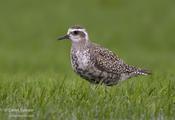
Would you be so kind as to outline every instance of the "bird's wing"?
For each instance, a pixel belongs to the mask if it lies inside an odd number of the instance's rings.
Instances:
[[[99,70],[108,72],[109,73],[119,74],[124,73],[129,73],[133,72],[137,70],[138,69],[132,66],[130,66],[124,63],[124,61],[122,60],[115,54],[111,51],[105,48],[99,47],[98,46],[93,49],[94,64],[96,68],[97,67]]]

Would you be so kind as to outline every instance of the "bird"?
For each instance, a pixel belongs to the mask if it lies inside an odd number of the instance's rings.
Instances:
[[[79,76],[93,84],[103,84],[107,86],[111,86],[115,85],[119,83],[119,81],[127,80],[127,79],[141,75],[148,75],[152,73],[149,70],[136,67],[127,64],[113,52],[106,48],[100,45],[93,42],[89,39],[89,37],[88,33],[85,28],[79,25],[75,25],[71,27],[70,27],[66,35],[59,37],[58,36],[58,40],[64,40],[66,39],[71,41],[71,53],[70,51],[71,64],[73,69]]]

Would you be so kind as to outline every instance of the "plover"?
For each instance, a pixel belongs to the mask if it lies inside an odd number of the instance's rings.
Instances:
[[[73,70],[79,75],[83,78],[87,80],[92,83],[99,84],[104,84],[108,86],[116,85],[119,81],[123,80],[140,75],[147,75],[151,73],[147,70],[146,70],[132,66],[127,64],[114,53],[106,48],[103,47],[90,41],[88,34],[85,28],[75,25],[77,26],[70,27],[66,35],[58,38],[58,40],[68,39],[71,40],[72,45],[71,48],[71,62]]]

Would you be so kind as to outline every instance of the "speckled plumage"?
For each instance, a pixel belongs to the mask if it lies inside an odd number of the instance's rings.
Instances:
[[[86,31],[83,27],[79,26],[73,26],[73,27],[69,29],[68,36],[72,41],[71,54],[71,62],[73,70],[79,75],[83,78],[87,80],[92,83],[97,83],[95,84],[101,83],[109,86],[117,84],[120,80],[125,80],[132,77],[139,75],[145,75],[149,74],[149,72],[136,67],[125,64],[124,61],[111,51],[97,44],[91,42],[88,38]],[[77,32],[79,34],[74,34]]]

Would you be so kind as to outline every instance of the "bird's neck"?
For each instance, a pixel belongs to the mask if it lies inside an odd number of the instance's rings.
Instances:
[[[86,49],[86,48],[90,41],[88,40],[82,40],[78,42],[72,42],[72,49],[77,50],[75,51],[80,50]]]

